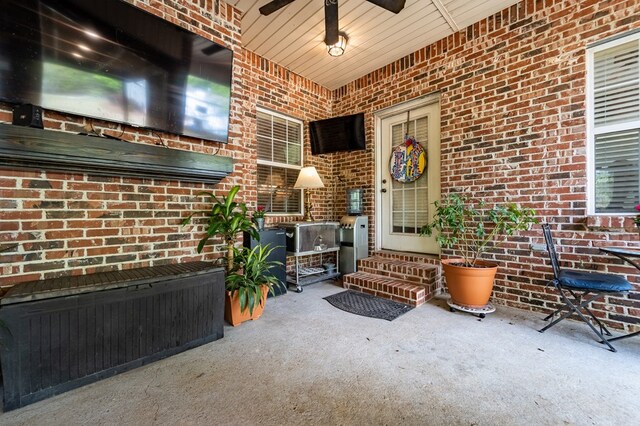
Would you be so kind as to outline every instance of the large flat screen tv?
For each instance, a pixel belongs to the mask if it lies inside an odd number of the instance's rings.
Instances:
[[[363,112],[356,114],[309,122],[312,155],[343,151],[361,150],[365,150],[365,139],[364,116]]]
[[[30,103],[47,109],[183,135],[227,143],[229,119],[232,67],[232,51],[120,0],[0,0],[0,101],[17,104]]]

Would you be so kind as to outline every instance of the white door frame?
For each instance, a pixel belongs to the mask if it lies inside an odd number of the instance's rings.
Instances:
[[[437,92],[424,96],[374,112],[375,128],[374,127],[375,141],[375,180],[374,189],[375,193],[374,197],[375,215],[375,250],[380,250],[382,245],[381,241],[382,239],[381,225],[382,217],[381,194],[382,184],[382,169],[383,165],[388,166],[388,161],[384,161],[381,157],[382,132],[381,127],[383,119],[391,116],[409,111],[435,103],[439,103],[441,93]],[[440,122],[436,124],[440,127]]]

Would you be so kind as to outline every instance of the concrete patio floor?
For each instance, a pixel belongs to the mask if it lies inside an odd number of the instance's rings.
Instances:
[[[396,425],[417,425],[592,424],[603,425],[640,424],[640,337],[616,342],[618,353],[612,353],[596,342],[585,324],[566,321],[541,335],[536,330],[542,326],[542,315],[498,306],[498,311],[482,320],[466,314],[449,312],[443,300],[433,301],[390,322],[358,316],[338,310],[321,298],[344,290],[329,282],[307,286],[301,294],[291,293],[269,300],[263,317],[235,328],[227,326],[224,339],[5,414],[0,414],[0,425],[46,425],[114,424],[131,425],[176,424],[231,425]]]

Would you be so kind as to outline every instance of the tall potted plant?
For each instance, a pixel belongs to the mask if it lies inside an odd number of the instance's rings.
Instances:
[[[280,285],[279,279],[269,273],[270,269],[283,263],[268,260],[271,253],[275,248],[268,245],[258,245],[251,249],[244,247],[238,249],[234,247],[234,269],[228,273],[225,280],[226,288],[225,319],[234,326],[250,319],[256,319],[261,316],[265,305],[268,291],[274,294],[273,285]]]
[[[197,249],[199,254],[209,239],[215,236],[221,236],[227,246],[226,261],[226,267],[227,273],[234,269],[234,247],[240,232],[247,231],[254,239],[259,240],[259,235],[247,213],[247,208],[245,203],[240,203],[233,200],[241,187],[235,185],[227,195],[220,198],[216,197],[212,192],[201,192],[196,195],[209,197],[212,202],[211,208],[208,210],[195,212],[191,214],[182,221],[183,226],[190,223],[193,217],[197,215],[201,215],[207,217],[207,224],[205,230],[205,235],[199,242]]]
[[[432,235],[435,231],[437,243],[443,248],[452,249],[459,257],[441,260],[447,285],[451,298],[449,303],[450,307],[475,312],[488,312],[489,302],[497,269],[497,264],[479,259],[488,250],[504,242],[505,238],[518,231],[527,230],[531,224],[537,223],[534,210],[520,207],[513,203],[488,207],[484,201],[475,202],[463,195],[451,194],[447,199],[433,203],[436,210],[432,221],[421,228],[421,235]]]

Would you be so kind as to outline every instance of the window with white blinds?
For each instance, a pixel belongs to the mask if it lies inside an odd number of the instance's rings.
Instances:
[[[266,110],[257,109],[257,172],[258,206],[264,206],[267,213],[280,214],[302,214],[301,191],[293,188],[302,165],[302,139],[303,123],[298,120]]]
[[[640,201],[640,33],[594,47],[588,53],[590,104],[589,124],[592,161],[591,179],[592,209],[595,213],[608,213],[615,214],[635,212],[635,207]]]

